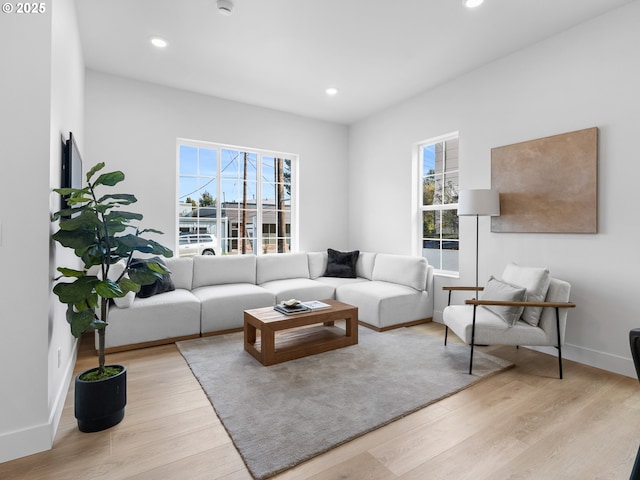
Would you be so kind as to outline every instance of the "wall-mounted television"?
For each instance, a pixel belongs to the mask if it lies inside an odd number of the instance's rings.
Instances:
[[[82,159],[73,134],[70,132],[68,140],[64,143],[62,151],[61,185],[61,188],[82,188],[83,184],[82,179]],[[67,201],[66,202],[67,196],[62,196],[61,201],[61,209],[65,209],[68,208]]]

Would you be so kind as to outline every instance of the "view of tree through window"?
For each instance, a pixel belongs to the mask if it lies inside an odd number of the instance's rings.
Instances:
[[[212,250],[216,254],[257,254],[290,252],[292,247],[292,188],[296,159],[272,152],[254,150],[183,140],[178,147],[179,181],[178,203],[180,256],[188,256],[211,252],[203,248],[202,241],[215,244]]]
[[[457,208],[459,184],[458,141],[457,135],[451,135],[438,140],[425,142],[419,146],[421,187],[421,220],[422,226],[420,243],[422,250],[422,254],[436,270],[454,272],[458,272],[458,255],[459,237]]]

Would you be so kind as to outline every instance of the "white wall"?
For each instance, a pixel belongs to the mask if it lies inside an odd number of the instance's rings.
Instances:
[[[461,188],[490,188],[490,148],[595,126],[599,127],[599,233],[594,235],[510,234],[491,234],[488,217],[480,219],[480,279],[500,274],[508,262],[549,267],[553,275],[572,283],[572,299],[578,307],[569,314],[565,353],[568,358],[635,377],[628,344],[628,330],[640,326],[635,300],[638,290],[637,272],[640,265],[638,207],[640,200],[637,134],[640,118],[638,91],[640,84],[640,57],[636,50],[640,42],[640,2],[633,3],[442,85],[413,99],[352,126],[350,133],[350,248],[412,253],[412,144],[457,130],[460,134]],[[435,318],[439,320],[447,299],[439,289],[448,283],[474,284],[475,220],[461,219],[461,279],[436,278]]]
[[[51,71],[50,169],[49,190],[60,187],[61,175],[62,142],[69,138],[70,131],[81,149],[84,142],[84,64],[75,9],[74,0],[56,0],[52,18]],[[49,305],[49,324],[48,361],[49,373],[48,410],[50,414],[52,441],[56,431],[75,364],[77,340],[70,334],[70,329],[65,317],[66,305],[61,304],[56,295],[50,294]],[[50,279],[60,275],[56,270],[57,266],[78,267],[82,264],[72,251],[50,241]],[[49,210],[54,212],[60,209],[60,196],[52,191],[49,197]],[[58,222],[49,223],[49,234],[53,234],[57,229]]]
[[[24,16],[4,14],[0,18],[0,43],[2,50],[3,72],[0,76],[1,134],[0,149],[3,171],[0,177],[1,232],[0,263],[7,274],[2,283],[0,307],[0,338],[3,344],[0,350],[0,364],[4,365],[0,403],[0,462],[21,455],[19,443],[24,448],[26,439],[35,438],[37,443],[36,449],[47,448],[46,434],[48,383],[47,358],[48,345],[47,324],[49,291],[48,204],[50,152],[49,147],[50,59],[51,17],[48,13],[36,16]],[[28,269],[24,265],[24,256],[21,251],[29,256]],[[29,221],[25,221],[24,211],[29,211]]]
[[[299,154],[300,251],[345,247],[347,243],[347,215],[344,206],[347,199],[347,127],[221,99],[131,80],[87,70],[86,79],[86,147],[83,152],[85,167],[104,161],[108,170],[122,169],[127,179],[120,185],[123,192],[135,194],[139,202],[130,208],[144,215],[143,226],[155,228],[165,232],[157,240],[171,248],[175,248],[176,216],[176,138],[185,138]]]
[[[0,462],[41,451],[51,447],[73,365],[74,349],[65,319],[52,304],[50,221],[51,187],[59,186],[60,158],[60,133],[81,126],[82,95],[81,84],[82,70],[73,0],[56,0],[55,11],[50,1],[45,3],[46,13],[35,15],[3,14],[0,18],[0,43],[2,50],[3,73],[0,77],[0,129],[1,135],[0,148],[3,170],[0,180],[1,229],[0,262],[6,275],[2,285],[0,303],[0,340],[0,362],[3,366],[2,393],[0,397]],[[61,348],[61,366],[57,362],[57,347]]]

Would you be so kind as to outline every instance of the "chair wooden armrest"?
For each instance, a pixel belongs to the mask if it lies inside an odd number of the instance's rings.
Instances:
[[[484,287],[462,286],[443,286],[442,289],[446,291],[480,291],[484,290]]]
[[[465,301],[466,304],[475,305],[483,305],[506,306],[542,307],[561,308],[573,308],[577,305],[571,302],[548,302],[512,301],[482,300],[470,299]]]
[[[448,291],[448,301],[447,306],[451,305],[452,292],[456,291],[471,291],[475,293],[477,297],[479,291],[483,291],[485,287],[465,286],[444,286],[441,288],[445,291]]]

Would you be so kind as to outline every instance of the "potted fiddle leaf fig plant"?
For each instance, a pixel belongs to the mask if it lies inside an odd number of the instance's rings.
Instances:
[[[135,195],[98,192],[105,188],[112,187],[124,180],[125,176],[120,170],[97,175],[104,167],[105,163],[99,163],[86,173],[86,185],[82,188],[62,188],[53,190],[65,197],[67,206],[52,215],[52,221],[59,221],[59,229],[51,237],[63,246],[74,250],[75,255],[81,260],[82,269],[58,267],[59,276],[53,290],[60,302],[67,305],[66,318],[73,336],[78,338],[87,331],[96,330],[98,339],[98,366],[79,374],[75,380],[75,413],[80,431],[89,432],[103,430],[117,424],[123,419],[126,400],[126,368],[122,365],[105,365],[105,331],[107,326],[110,301],[140,290],[140,286],[151,284],[169,272],[158,256],[171,257],[173,252],[156,241],[141,236],[147,233],[163,233],[153,229],[141,229],[131,223],[142,220],[142,214],[120,210],[137,201]],[[142,262],[132,262],[136,253],[157,256]]]

